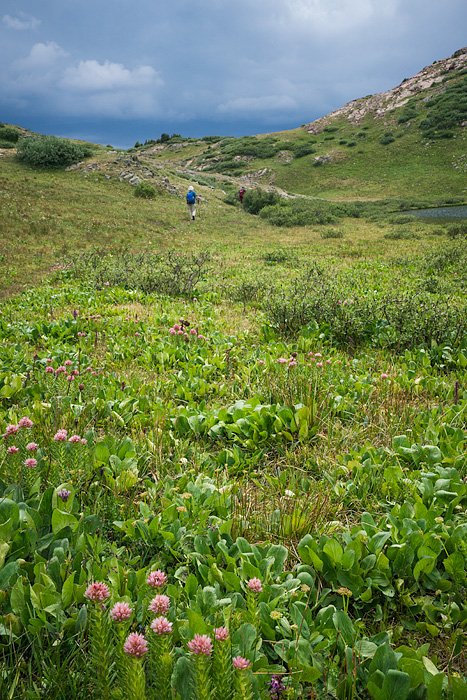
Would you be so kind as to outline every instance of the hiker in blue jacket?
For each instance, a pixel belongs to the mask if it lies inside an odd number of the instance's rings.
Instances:
[[[189,210],[191,220],[195,221],[196,209],[196,202],[199,200],[194,190],[193,186],[189,186],[186,198],[187,205]]]

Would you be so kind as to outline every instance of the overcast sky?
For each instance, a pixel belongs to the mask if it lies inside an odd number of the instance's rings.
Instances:
[[[444,59],[467,44],[467,0],[248,0],[70,0],[2,0],[0,28],[0,120],[42,132],[126,148],[166,132],[198,137],[210,134],[239,136],[294,128],[324,115],[355,98],[391,89],[435,60]]]

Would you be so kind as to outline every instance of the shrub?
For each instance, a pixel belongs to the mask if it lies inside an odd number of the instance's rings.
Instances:
[[[134,196],[146,199],[155,199],[157,194],[154,186],[149,183],[145,181],[140,181],[135,187],[134,192]]]
[[[260,214],[261,218],[267,219],[272,225],[289,227],[300,226],[306,226],[318,224],[328,224],[336,222],[335,205],[326,202],[310,201],[298,199],[290,201],[283,200],[273,205],[265,207],[261,210]]]
[[[294,153],[295,158],[301,158],[308,155],[312,154],[316,152],[316,150],[311,143],[299,143],[294,145],[292,149],[293,155]]]
[[[467,237],[467,221],[463,221],[452,225],[447,229],[447,236],[452,239],[457,238],[461,238]]]
[[[32,166],[40,168],[58,168],[67,166],[75,163],[92,154],[92,150],[88,147],[76,144],[66,139],[62,139],[54,136],[39,136],[37,137],[29,137],[21,139],[18,143],[17,152],[17,156],[20,161]]]
[[[322,239],[341,239],[345,236],[344,235],[342,231],[337,229],[326,229],[320,233]]]
[[[382,138],[380,140],[380,144],[385,145],[386,145],[395,141],[395,139],[392,133],[393,132],[386,132]]]
[[[264,207],[273,205],[278,203],[281,199],[280,195],[279,195],[274,192],[269,192],[259,188],[252,190],[247,190],[243,199],[243,206],[246,211],[251,214],[258,214]]]
[[[17,130],[8,127],[0,128],[0,140],[10,142],[15,143],[19,140],[20,134]]]

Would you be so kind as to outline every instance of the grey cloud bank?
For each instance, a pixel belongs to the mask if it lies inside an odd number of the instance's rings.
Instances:
[[[162,2],[158,0],[70,1],[47,0],[40,5],[32,0],[5,0],[0,28],[0,119],[38,131],[127,147],[165,132],[191,136],[260,133],[292,128],[321,116],[360,96],[387,90],[434,61],[446,57],[466,44],[467,4],[464,0],[438,0],[428,3],[417,0],[262,0],[239,1],[236,5],[218,0]]]

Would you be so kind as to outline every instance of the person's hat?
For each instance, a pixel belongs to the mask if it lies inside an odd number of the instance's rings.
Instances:
[[[195,188],[193,186],[189,186],[189,191],[191,191]]]

